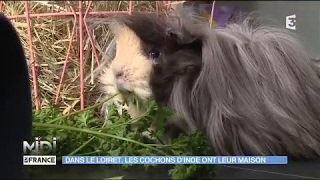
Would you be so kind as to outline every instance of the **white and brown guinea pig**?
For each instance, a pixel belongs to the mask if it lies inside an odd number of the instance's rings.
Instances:
[[[203,132],[207,137],[217,155],[286,155],[296,158],[309,158],[320,157],[320,81],[308,54],[300,44],[295,35],[285,29],[261,24],[259,19],[254,17],[248,17],[239,22],[230,24],[225,28],[211,28],[206,22],[182,9],[165,16],[147,15],[136,15],[117,17],[112,26],[116,41],[116,53],[115,57],[101,78],[103,84],[113,83],[114,86],[106,88],[106,91],[122,92],[124,98],[131,94],[135,94],[141,99],[152,98],[176,111],[176,118],[169,121],[185,133],[192,133],[197,129]]]

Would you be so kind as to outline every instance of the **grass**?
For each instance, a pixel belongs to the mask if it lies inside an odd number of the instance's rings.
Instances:
[[[59,102],[53,105],[64,63],[75,21],[72,15],[68,17],[52,17],[32,18],[31,23],[33,40],[32,41],[38,76],[39,95],[41,100],[41,110],[33,112],[33,136],[39,136],[46,139],[57,137],[57,156],[70,155],[96,155],[106,156],[111,155],[115,156],[120,155],[210,155],[209,147],[201,134],[197,133],[191,136],[181,136],[167,145],[160,145],[157,140],[163,132],[164,123],[172,113],[170,110],[158,106],[152,101],[148,102],[148,110],[141,116],[132,120],[126,111],[119,115],[114,104],[108,107],[108,117],[102,120],[96,112],[103,103],[94,104],[101,93],[97,90],[95,79],[91,78],[86,79],[85,84],[86,110],[79,110],[80,94],[80,81],[79,46],[78,35],[73,39],[69,58],[60,96]],[[97,23],[102,19],[98,17],[87,17],[87,22],[95,44],[100,60],[106,60],[105,52],[112,39],[107,25]],[[213,165],[175,165],[170,167],[169,173],[172,179],[200,179],[204,176],[213,176]],[[69,4],[65,1],[29,1],[29,8],[32,13],[43,13],[65,11],[71,11],[71,6],[76,12],[79,3],[71,0]],[[90,10],[125,11],[128,6],[128,1],[93,1]],[[91,76],[95,67],[94,58],[88,36],[85,31],[84,36],[84,68],[85,76]],[[27,36],[27,21],[23,18],[12,21],[19,34],[25,49],[29,66],[31,61]],[[24,1],[4,1],[3,12],[7,15],[24,15]],[[145,11],[154,12],[159,7],[156,1],[134,1],[133,6],[135,11]],[[148,129],[152,120],[157,122],[158,132],[152,132],[152,137],[147,139],[140,134]],[[123,169],[133,167],[128,165],[121,165]],[[144,165],[143,167],[149,169],[156,166]],[[132,126],[137,126],[138,130],[133,130]],[[89,4],[85,0],[82,4]],[[80,28],[76,28],[77,34]],[[30,67],[30,78],[32,73]],[[33,167],[29,170],[34,171]]]
[[[64,155],[81,155],[104,156],[133,156],[156,155],[170,155],[174,156],[193,155],[211,155],[211,150],[202,134],[198,132],[190,136],[181,136],[172,140],[172,142],[166,145],[157,143],[159,138],[163,133],[165,121],[174,113],[165,107],[160,107],[153,101],[147,101],[148,107],[145,113],[132,120],[126,111],[119,115],[116,105],[111,104],[108,108],[108,117],[101,123],[95,113],[95,111],[103,102],[90,107],[84,110],[75,112],[71,114],[64,115],[53,106],[38,111],[34,111],[34,121],[33,119],[34,136],[39,136],[45,139],[50,139],[57,136],[57,151],[56,153],[59,160]],[[168,172],[172,179],[200,179],[205,176],[213,177],[214,173],[214,165],[173,165]],[[147,138],[141,133],[147,131],[152,122],[157,122],[156,126],[158,127],[157,132],[151,132],[151,137]],[[142,165],[121,165],[122,168],[129,168],[134,167]],[[151,165],[143,165],[144,168],[154,168],[157,166]],[[138,126],[137,130],[132,128],[132,126]]]

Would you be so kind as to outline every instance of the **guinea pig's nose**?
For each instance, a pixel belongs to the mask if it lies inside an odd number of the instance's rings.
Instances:
[[[115,77],[118,78],[122,77],[124,74],[124,72],[122,71],[118,71],[115,73]]]

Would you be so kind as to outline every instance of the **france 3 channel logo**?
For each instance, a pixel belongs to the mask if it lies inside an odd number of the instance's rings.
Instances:
[[[297,19],[296,14],[292,14],[294,15],[286,16],[286,28],[291,30],[295,30],[297,29],[296,24],[297,26],[296,17]]]
[[[31,155],[25,155],[23,157],[23,165],[56,165],[56,155],[42,155],[45,154],[55,154],[56,150],[56,137],[53,137],[51,142],[49,141],[43,140],[39,137],[36,137],[34,143],[33,141],[30,145],[28,141],[23,141],[23,152],[24,154],[28,154],[29,151]]]

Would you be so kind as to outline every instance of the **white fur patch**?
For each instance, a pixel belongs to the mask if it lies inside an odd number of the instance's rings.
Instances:
[[[127,27],[123,25],[116,24],[113,28],[116,44],[116,53],[115,57],[111,62],[109,66],[104,69],[103,73],[100,78],[100,81],[102,85],[102,90],[106,96],[110,96],[119,92],[119,91],[116,85],[116,79],[115,74],[120,71],[124,73],[123,78],[124,87],[131,91],[141,99],[144,100],[151,96],[151,90],[149,85],[150,75],[152,68],[152,61],[142,54],[141,49],[141,41],[137,35],[131,30]],[[132,118],[139,116],[142,113],[135,110],[138,108],[131,104],[127,105],[121,105],[123,101],[127,98],[127,94],[122,94],[115,97],[111,102],[115,103],[118,107],[119,114],[123,109],[127,109]],[[143,107],[139,107],[139,109],[144,109]],[[106,108],[103,109],[106,111]]]

